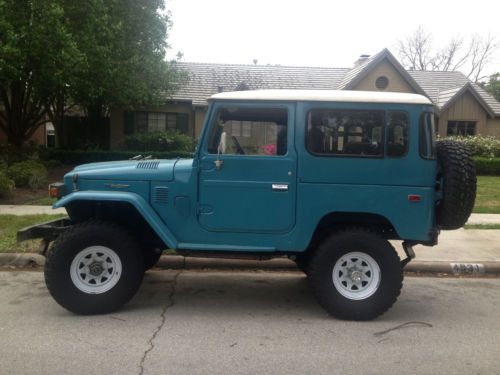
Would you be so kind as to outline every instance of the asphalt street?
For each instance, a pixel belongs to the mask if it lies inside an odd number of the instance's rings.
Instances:
[[[500,279],[415,278],[407,277],[399,300],[388,313],[372,322],[348,322],[332,319],[316,304],[309,291],[305,277],[301,273],[236,272],[149,271],[138,294],[124,309],[112,314],[101,316],[76,316],[59,307],[47,293],[41,272],[10,271],[0,273],[0,374],[9,374],[308,374],[500,374]]]

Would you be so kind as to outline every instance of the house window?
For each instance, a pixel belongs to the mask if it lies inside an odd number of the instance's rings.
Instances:
[[[150,132],[162,132],[166,130],[166,125],[167,115],[166,113],[150,112],[151,113],[147,113],[147,131]]]
[[[125,112],[124,117],[124,133],[127,134],[151,132],[164,132],[167,130],[178,131],[187,134],[189,133],[189,115],[185,113],[149,112],[141,111],[135,112]]]
[[[248,122],[244,121],[233,121],[231,126],[232,136],[251,137],[252,133],[252,124]]]
[[[306,145],[308,150],[314,154],[323,155],[378,157],[382,157],[384,152],[384,111],[346,110],[313,110],[308,113],[307,120]]]
[[[447,130],[447,136],[472,136],[476,134],[476,122],[472,121],[448,121]]]

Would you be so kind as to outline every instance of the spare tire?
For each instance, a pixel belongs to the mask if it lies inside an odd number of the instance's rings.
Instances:
[[[438,167],[438,173],[437,178],[441,185],[442,199],[437,203],[436,212],[436,222],[441,229],[450,230],[461,228],[467,221],[471,213],[474,206],[476,193],[476,172],[474,162],[471,154],[465,145],[452,140],[441,140],[436,143]]]

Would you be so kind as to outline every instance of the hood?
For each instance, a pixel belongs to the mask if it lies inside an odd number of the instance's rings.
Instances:
[[[172,160],[131,160],[123,161],[103,162],[86,164],[75,167],[67,176],[68,177],[78,173],[78,179],[103,180],[116,180],[129,181],[148,180],[169,181],[173,180],[173,175],[174,167],[179,159]]]

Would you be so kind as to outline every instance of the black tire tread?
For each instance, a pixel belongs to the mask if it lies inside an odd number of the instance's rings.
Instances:
[[[443,179],[443,186],[442,188],[443,196],[436,208],[436,221],[440,228],[446,230],[452,230],[460,228],[466,223],[474,207],[476,192],[476,182],[477,182],[475,165],[471,153],[468,148],[457,142],[450,140],[440,140],[436,144],[438,162],[440,170],[439,174]]]
[[[143,275],[143,260],[139,245],[124,229],[115,223],[97,220],[91,220],[74,225],[64,232],[54,241],[47,255],[44,270],[45,281],[48,289],[53,298],[62,306],[68,310],[81,315],[102,314],[114,311],[129,301],[136,293],[142,281]],[[70,279],[62,282],[63,277],[69,277],[69,268],[61,267],[72,243],[80,243],[85,240],[85,236],[93,236],[108,237],[114,240],[120,239],[120,248],[133,257],[131,261],[137,263],[137,267],[132,267],[133,275],[122,274],[122,278],[127,278],[126,287],[117,295],[108,295],[109,291],[100,295],[92,301],[84,301],[84,292],[76,292],[82,295],[81,300],[75,299],[75,288]]]
[[[314,294],[320,305],[329,313],[338,319],[360,321],[373,319],[385,313],[396,301],[401,292],[403,284],[403,269],[398,255],[393,246],[377,232],[363,227],[347,227],[335,231],[323,241],[311,256],[308,266],[308,278]],[[377,249],[378,255],[383,257],[386,264],[378,264],[382,268],[390,268],[381,271],[381,285],[375,294],[363,301],[352,301],[340,295],[335,289],[331,280],[331,274],[334,262],[344,253],[341,248],[346,243],[353,243],[357,246]],[[362,251],[365,249],[353,248],[346,251]],[[332,298],[333,294],[337,296]]]

